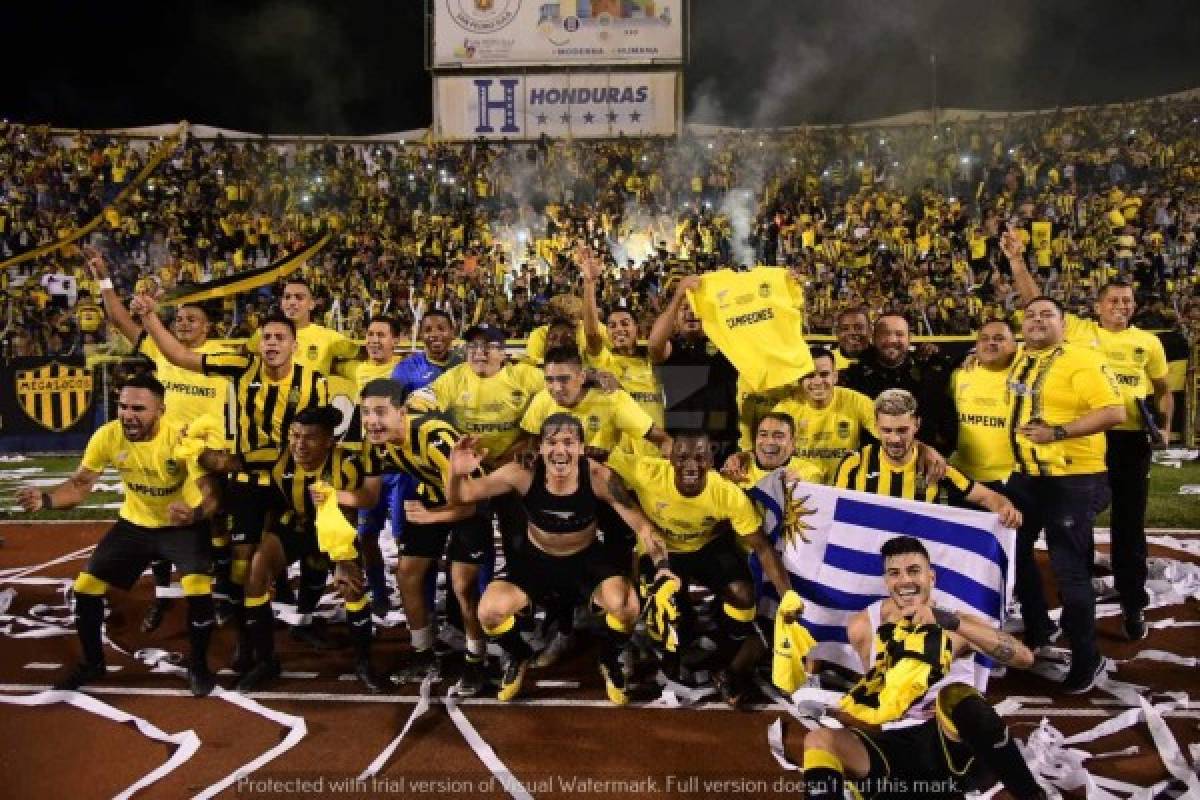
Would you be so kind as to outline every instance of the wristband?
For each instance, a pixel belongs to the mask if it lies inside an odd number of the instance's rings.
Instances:
[[[664,558],[654,562],[653,565],[656,571],[665,570],[669,570],[669,560]]]
[[[43,491],[41,494],[42,510],[53,510],[54,507],[52,501],[51,497],[49,493]]]
[[[961,619],[955,612],[934,608],[933,613],[936,622],[940,627],[949,632],[954,632],[960,627]]]
[[[113,281],[109,278],[105,278],[98,281],[98,285],[101,290],[113,290],[114,286]]]

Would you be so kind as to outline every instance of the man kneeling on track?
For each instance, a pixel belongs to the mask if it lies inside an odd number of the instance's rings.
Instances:
[[[262,542],[253,557],[246,587],[247,624],[253,655],[253,666],[243,673],[237,689],[247,692],[278,676],[281,670],[274,648],[274,619],[271,608],[270,588],[291,562],[302,561],[312,575],[321,576],[323,588],[333,561],[336,587],[345,604],[355,658],[355,674],[370,692],[381,692],[385,684],[376,676],[370,661],[372,630],[369,599],[364,591],[361,560],[353,545],[357,534],[338,507],[360,505],[357,495],[366,479],[357,453],[334,445],[334,433],[341,420],[341,412],[330,405],[299,410],[290,427],[287,451],[272,468],[269,476],[278,495],[275,506],[268,515]],[[345,535],[340,539],[335,535],[340,531]]]
[[[788,575],[775,549],[760,530],[761,518],[753,503],[742,490],[713,470],[712,445],[707,432],[693,430],[677,432],[669,460],[630,456],[614,450],[607,464],[633,489],[651,521],[663,532],[669,571],[680,578],[671,586],[657,578],[647,594],[657,605],[650,617],[656,619],[662,606],[675,604],[674,594],[694,581],[714,593],[722,605],[716,639],[717,687],[726,703],[736,706],[744,699],[754,662],[761,650],[753,645],[756,596],[746,552],[753,550],[780,598],[792,592]],[[682,614],[675,628],[675,637],[665,636],[665,671],[671,680],[679,680],[681,651],[697,638],[692,614]],[[642,573],[648,572],[642,556]]]
[[[969,788],[986,789],[996,777],[1018,799],[1045,798],[1001,718],[973,686],[975,651],[985,654],[1005,665],[1028,669],[1034,662],[1033,654],[1023,644],[974,615],[937,608],[932,601],[935,573],[924,545],[913,537],[901,536],[888,540],[881,550],[887,596],[852,617],[848,627],[850,641],[868,673],[840,702],[850,727],[840,729],[818,728],[805,734],[803,764],[807,799],[841,798],[848,781],[864,799],[925,794],[913,786],[942,786],[945,796],[959,797]],[[909,723],[884,730],[872,727],[894,722]]]
[[[193,695],[206,696],[215,686],[206,660],[214,621],[210,532],[207,520],[218,506],[209,477],[202,475],[194,460],[175,455],[185,439],[183,425],[163,420],[165,388],[153,375],[141,374],[126,381],[118,396],[118,420],[102,425],[90,439],[79,467],[68,480],[44,493],[35,487],[21,487],[16,501],[27,512],[75,507],[85,500],[106,467],[113,466],[121,476],[125,496],[116,522],[99,542],[83,572],[77,577],[74,586],[77,626],[84,659],[71,673],[54,684],[56,689],[74,690],[106,675],[102,638],[105,593],[111,585],[128,591],[152,561],[163,558],[178,566],[188,607],[188,627],[191,651],[188,678]]]
[[[620,481],[608,468],[584,455],[585,437],[581,422],[572,415],[559,412],[547,417],[540,430],[540,455],[532,469],[511,461],[488,475],[473,478],[487,453],[476,449],[478,441],[468,436],[456,443],[451,455],[448,494],[451,504],[474,504],[515,490],[529,518],[525,534],[512,543],[506,566],[486,588],[479,606],[479,618],[488,634],[499,642],[508,656],[497,698],[506,702],[517,696],[533,654],[518,626],[516,614],[554,593],[583,600],[593,599],[605,613],[607,641],[599,664],[609,700],[620,706],[629,702],[619,656],[631,634],[640,610],[636,592],[609,551],[597,538],[597,508],[600,502],[609,504],[635,532],[644,550],[665,568],[665,553],[657,532]]]

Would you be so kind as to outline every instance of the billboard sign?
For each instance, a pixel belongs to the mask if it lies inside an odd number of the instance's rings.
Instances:
[[[680,63],[683,59],[683,0],[460,0],[434,0],[433,68],[535,65]]]
[[[469,76],[435,77],[435,101],[438,138],[454,140],[487,139],[535,139],[544,134],[551,137],[602,138],[625,136],[667,136],[676,133],[677,79],[675,72],[638,73],[611,73],[508,74]]]

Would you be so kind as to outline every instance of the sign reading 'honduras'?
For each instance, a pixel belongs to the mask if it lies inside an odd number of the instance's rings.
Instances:
[[[806,483],[785,489],[779,470],[765,477],[750,491],[764,512],[764,529],[781,553],[793,587],[806,602],[802,620],[818,643],[813,656],[857,670],[864,669],[848,641],[846,627],[852,615],[885,596],[881,547],[894,536],[909,535],[922,541],[929,553],[935,573],[934,603],[942,608],[971,612],[1000,626],[1013,587],[1015,532],[1001,524],[996,514],[900,499]],[[987,660],[977,657],[982,677]]]
[[[581,74],[562,74],[460,77],[437,77],[437,99],[439,136],[448,139],[502,138],[517,139],[535,139],[543,135],[554,137],[603,138],[619,136],[671,135],[675,133],[676,81],[674,75],[657,73]]]

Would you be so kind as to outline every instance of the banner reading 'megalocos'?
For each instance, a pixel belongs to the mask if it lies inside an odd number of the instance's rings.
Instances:
[[[517,65],[614,64],[681,62],[683,55],[683,0],[435,0],[434,37],[434,67]]]
[[[443,139],[535,139],[544,134],[551,137],[602,138],[606,137],[672,135],[676,132],[677,80],[675,73],[576,73],[568,74],[456,76],[435,78],[438,136]]]

